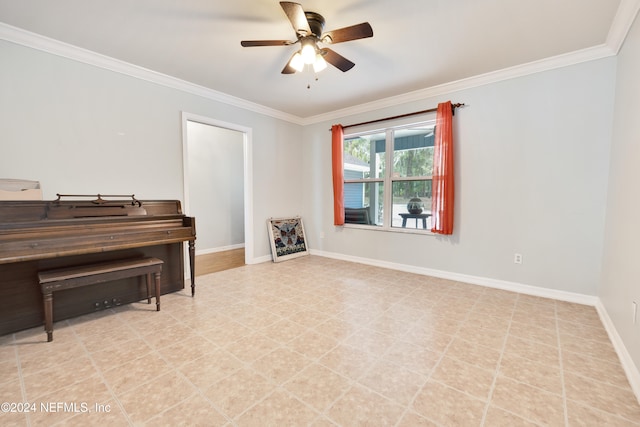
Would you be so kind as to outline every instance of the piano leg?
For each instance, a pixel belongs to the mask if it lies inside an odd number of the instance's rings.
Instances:
[[[145,278],[146,282],[147,294],[147,303],[150,304],[151,304],[151,295],[152,297],[151,288],[151,273],[147,273],[146,277]]]
[[[53,297],[51,292],[50,292],[43,295],[44,308],[45,320],[45,330],[47,333],[47,341],[50,342],[53,340],[52,332],[53,333],[53,313],[52,301]]]
[[[156,272],[154,273],[155,279],[155,290],[156,306],[156,310],[160,312],[160,298],[161,290],[160,292],[161,278],[161,274],[160,272]]]
[[[191,289],[192,297],[194,296],[195,292],[195,242],[194,240],[190,240],[188,244],[189,245],[189,249],[190,267]]]

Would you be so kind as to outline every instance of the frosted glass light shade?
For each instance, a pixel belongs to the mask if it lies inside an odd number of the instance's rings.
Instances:
[[[301,54],[305,64],[313,64],[316,58],[316,53],[315,48],[313,44],[305,44],[302,48],[301,50]]]
[[[327,67],[327,63],[321,54],[317,54],[316,57],[314,64],[313,63],[314,70],[316,73],[321,71],[325,69]]]
[[[302,71],[304,67],[304,61],[300,52],[297,52],[292,58],[289,64],[290,66],[298,72]]]

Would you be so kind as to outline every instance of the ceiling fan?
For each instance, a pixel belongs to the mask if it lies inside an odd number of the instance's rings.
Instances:
[[[345,72],[351,69],[355,64],[341,55],[326,47],[318,48],[318,43],[332,44],[345,42],[374,36],[371,25],[367,22],[322,33],[326,21],[320,14],[313,12],[305,12],[300,4],[292,2],[284,2],[280,4],[292,25],[297,37],[297,40],[259,40],[241,41],[242,47],[271,46],[286,46],[301,43],[300,51],[295,52],[282,71],[282,74],[291,74],[304,69],[305,64],[312,64],[315,72],[319,72],[326,67],[328,63]]]

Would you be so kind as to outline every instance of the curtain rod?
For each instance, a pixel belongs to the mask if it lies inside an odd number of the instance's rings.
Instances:
[[[343,126],[343,129],[369,124],[385,121],[407,117],[415,115],[424,114],[426,113],[437,112],[437,108],[433,108],[425,110],[395,116],[378,119],[354,124],[347,125]],[[452,114],[455,114],[455,109],[466,105],[463,103],[452,104]]]

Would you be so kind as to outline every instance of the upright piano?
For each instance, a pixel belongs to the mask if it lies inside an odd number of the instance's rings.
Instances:
[[[188,242],[192,296],[195,290],[195,218],[182,215],[180,200],[136,200],[134,196],[124,199],[98,195],[94,200],[87,200],[80,196],[75,199],[58,195],[58,199],[50,201],[0,201],[0,335],[42,325],[44,318],[42,296],[38,281],[38,271],[140,257],[155,257],[164,261],[161,286],[161,294],[178,291],[185,288],[185,265],[184,242]],[[57,292],[54,301],[55,322],[64,319],[147,298],[146,287],[134,278]]]

